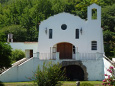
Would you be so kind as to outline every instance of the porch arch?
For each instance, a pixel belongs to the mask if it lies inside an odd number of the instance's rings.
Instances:
[[[76,53],[75,49],[76,50],[74,45],[72,43],[68,42],[59,42],[61,43],[57,43],[52,47],[56,50],[52,50],[58,52],[59,52],[59,58],[62,59],[74,59],[72,58],[76,56],[72,56],[75,55],[75,51]]]

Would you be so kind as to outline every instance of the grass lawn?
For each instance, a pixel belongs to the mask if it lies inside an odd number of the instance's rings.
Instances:
[[[80,81],[80,84],[85,83],[90,83],[94,85],[95,86],[102,86],[102,81]],[[66,81],[64,82],[63,82],[61,86],[76,86],[76,81]]]
[[[32,86],[33,84],[33,82],[13,82],[9,83],[4,83],[5,86]],[[80,81],[80,83],[90,83],[94,85],[95,86],[102,86],[101,83],[102,85],[102,81]],[[62,84],[61,86],[76,86],[76,81],[66,81],[62,82],[61,80]]]
[[[31,86],[35,83],[33,82],[8,82],[6,83],[2,83],[6,86]]]

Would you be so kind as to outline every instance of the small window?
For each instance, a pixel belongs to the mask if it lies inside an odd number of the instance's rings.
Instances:
[[[92,50],[97,50],[97,41],[93,41],[92,40],[91,45]]]
[[[66,30],[67,29],[67,25],[66,24],[62,24],[61,27],[62,30]]]
[[[75,50],[75,46],[73,46],[73,53],[74,55],[76,51]]]
[[[52,39],[52,33],[53,33],[52,29],[49,29],[49,39]]]
[[[78,39],[79,39],[79,29],[76,29],[75,34],[75,38]]]

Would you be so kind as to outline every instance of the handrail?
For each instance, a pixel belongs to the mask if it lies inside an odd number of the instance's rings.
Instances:
[[[16,66],[26,61],[27,59],[28,58],[24,58],[18,61],[13,64],[12,65],[12,66]]]
[[[6,70],[7,70],[4,66],[2,70],[2,68],[0,68],[0,74],[4,72]]]
[[[109,59],[109,58],[104,55],[103,55],[106,60],[109,61],[115,68],[115,63]]]
[[[12,68],[12,67],[19,66],[25,62],[33,58],[24,58],[18,61],[13,64],[12,65],[11,67],[7,68],[4,67],[4,69],[0,69],[0,74],[1,74],[8,70]]]

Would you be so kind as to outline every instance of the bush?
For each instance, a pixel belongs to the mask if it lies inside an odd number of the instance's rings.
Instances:
[[[5,86],[1,81],[0,82],[0,86]]]
[[[84,83],[80,84],[80,86],[95,86],[93,84],[87,83]]]
[[[12,62],[13,62],[17,61],[25,57],[25,53],[21,50],[20,49],[16,49],[12,51],[12,58],[11,56]]]
[[[11,59],[10,56],[11,58],[11,54],[12,52],[11,47],[8,43],[2,42],[0,42],[0,69],[4,68],[5,66],[7,68],[11,66]]]
[[[107,85],[111,86],[115,86],[115,70],[114,69],[115,67],[111,66],[110,65],[109,69],[106,70],[110,73],[110,75],[106,74],[104,74],[106,77],[103,81],[102,85],[107,86]]]
[[[42,71],[38,65],[38,68],[33,77],[31,78],[33,79],[35,83],[37,83],[38,86],[56,86],[57,83],[58,85],[58,81],[61,81],[66,79],[65,74],[65,70],[62,71],[61,69],[61,65],[60,67],[59,63],[55,64],[52,64],[52,62],[47,64],[44,63],[42,69]]]

